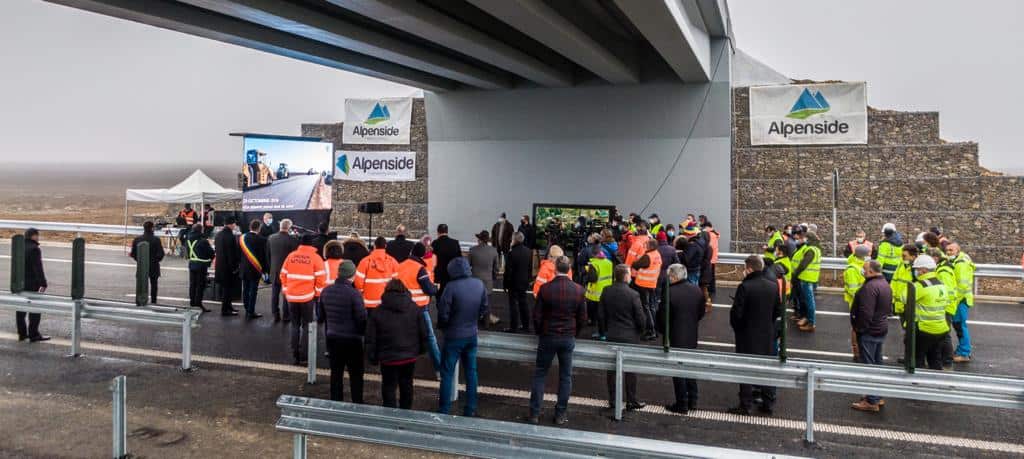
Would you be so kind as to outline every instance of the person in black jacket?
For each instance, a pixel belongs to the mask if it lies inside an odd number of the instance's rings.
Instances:
[[[43,268],[42,256],[39,241],[39,232],[34,228],[30,228],[25,231],[25,255],[24,260],[25,264],[24,291],[44,293],[47,287],[47,282]],[[26,326],[26,312],[16,311],[16,325],[20,342],[27,339],[31,342],[47,341],[51,337],[40,334],[38,329],[41,319],[41,313],[27,313],[28,321]]]
[[[730,311],[730,324],[734,331],[737,353],[769,356],[773,354],[776,327],[774,322],[781,314],[782,304],[778,290],[778,285],[763,273],[764,263],[759,255],[750,255],[745,261],[744,279],[735,291],[734,302]],[[739,396],[740,402],[738,406],[729,410],[730,413],[748,415],[754,402],[753,385],[741,384]],[[771,415],[775,398],[775,387],[758,386],[763,401],[758,408],[762,413]]]
[[[507,292],[509,305],[509,327],[503,331],[511,333],[529,331],[530,315],[530,310],[527,300],[527,289],[529,291],[532,274],[532,251],[525,244],[525,235],[519,231],[512,235],[512,246],[506,259],[505,271],[503,277],[503,288]]]
[[[247,319],[256,319],[263,316],[255,312],[259,282],[268,270],[269,264],[267,257],[267,240],[260,233],[263,224],[254,218],[249,225],[250,231],[239,238],[239,244],[241,255],[239,263],[239,271],[242,282],[242,300]]]
[[[199,307],[204,313],[209,311],[203,304],[203,298],[206,286],[208,271],[215,253],[208,240],[203,233],[203,228],[201,224],[194,224],[186,242],[189,264],[189,289],[190,307]]]
[[[413,378],[417,356],[423,354],[429,345],[425,321],[418,306],[413,302],[410,293],[400,279],[391,279],[386,286],[380,304],[369,317],[366,329],[366,352],[368,360],[371,364],[380,366],[382,380],[381,385],[383,406],[387,407],[407,409],[411,408],[413,401]],[[399,390],[399,400],[396,405],[395,389]]]
[[[536,235],[535,228],[530,222],[530,217],[524,214],[521,218],[520,225],[516,230],[524,235],[524,240],[523,245],[532,251],[536,249],[536,243],[535,239]]]
[[[437,263],[435,267],[435,280],[439,285],[438,297],[442,294],[446,285],[450,278],[447,269],[447,267],[451,260],[462,256],[461,249],[458,240],[452,238],[448,236],[448,224],[440,224],[437,228],[438,237],[431,244],[434,256],[437,257]]]
[[[414,242],[407,239],[406,231],[406,227],[401,224],[397,226],[395,236],[393,240],[388,242],[385,251],[389,255],[399,263],[406,260],[410,256],[412,249],[415,244]]]
[[[699,321],[703,318],[706,312],[704,294],[699,287],[687,282],[688,273],[682,264],[676,263],[668,267],[667,274],[669,281],[669,305],[658,310],[656,320],[658,329],[667,334],[671,348],[696,349],[698,344]],[[698,397],[698,388],[696,379],[674,377],[672,380],[676,403],[665,406],[665,410],[686,415],[689,410],[696,409]]]
[[[597,310],[597,320],[600,336],[610,342],[639,344],[641,336],[645,329],[646,317],[639,294],[629,286],[631,275],[629,266],[620,263],[613,268],[613,283],[602,290]],[[640,410],[646,405],[637,399],[637,378],[635,373],[624,373],[626,410]],[[609,369],[606,373],[606,381],[609,394],[609,408],[615,408],[615,371]]]
[[[329,226],[328,222],[325,221],[318,223],[317,232],[313,237],[313,246],[316,250],[318,255],[322,258],[324,258],[324,246],[331,240],[337,240],[336,233],[332,236],[329,232]]]
[[[356,265],[349,260],[345,260],[339,265],[337,278],[335,282],[324,289],[317,305],[319,322],[325,323],[327,349],[330,357],[331,375],[330,400],[343,401],[343,374],[347,366],[349,377],[352,403],[363,403],[364,353],[363,339],[367,322],[367,315],[362,296],[354,287],[351,280],[356,272]]]
[[[274,221],[273,216],[271,213],[268,212],[263,214],[262,221],[263,224],[260,231],[260,235],[264,237],[269,239],[270,236],[280,231],[280,224]]]
[[[882,265],[876,260],[869,260],[864,265],[863,271],[866,280],[854,296],[850,311],[850,319],[858,342],[860,363],[872,365],[883,365],[883,347],[888,331],[888,318],[892,312],[892,289],[882,274]],[[860,411],[877,412],[884,402],[879,396],[865,395],[862,399],[852,404],[852,408]]]
[[[154,223],[151,221],[146,221],[143,225],[144,234],[133,239],[130,254],[131,258],[137,260],[137,247],[142,242],[147,242],[149,245],[149,278],[151,303],[156,304],[158,299],[158,279],[161,275],[160,264],[165,255],[160,238],[154,235]]]
[[[239,263],[241,256],[240,248],[234,231],[237,227],[236,219],[232,216],[227,216],[222,229],[216,236],[214,241],[215,251],[214,271],[215,282],[221,286],[221,316],[238,316],[238,311],[232,307],[233,294],[239,282]]]

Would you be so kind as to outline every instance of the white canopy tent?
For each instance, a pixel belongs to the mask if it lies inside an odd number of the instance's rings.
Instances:
[[[126,194],[124,220],[125,230],[125,238],[127,238],[128,206],[129,201],[141,202],[176,203],[200,203],[199,212],[202,217],[202,209],[205,204],[239,199],[243,196],[241,191],[224,187],[212,180],[198,168],[190,176],[171,188],[155,189],[127,189]]]

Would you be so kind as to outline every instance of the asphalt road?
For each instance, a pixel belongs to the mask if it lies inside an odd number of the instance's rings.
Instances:
[[[321,177],[317,174],[313,175],[295,174],[286,179],[275,180],[271,185],[245,191],[244,199],[249,207],[260,211],[285,210],[302,210],[307,208],[312,194]],[[254,200],[268,200],[263,202],[249,203]]]
[[[726,416],[723,411],[736,403],[736,385],[701,382],[701,410],[686,418],[667,415],[655,408],[671,401],[671,386],[666,378],[640,376],[640,397],[650,405],[644,412],[628,414],[626,423],[612,423],[601,408],[607,396],[603,373],[585,370],[575,371],[571,428],[803,455],[842,457],[883,455],[990,456],[1024,454],[1024,413],[1019,411],[958,406],[925,402],[891,400],[881,413],[873,415],[849,410],[850,397],[836,394],[817,395],[816,421],[836,426],[832,431],[819,433],[819,447],[810,451],[801,446],[799,425],[804,415],[804,393],[796,390],[781,390],[773,419]],[[224,318],[213,314],[204,315],[192,343],[198,366],[230,373],[290,362],[287,325],[274,323],[267,317],[252,322],[241,318]],[[953,370],[1024,377],[1024,307],[1014,304],[979,304],[974,310],[972,330],[976,361]],[[125,358],[123,365],[134,369],[135,360],[152,361],[174,366],[173,356],[158,353],[179,351],[180,335],[174,330],[153,327],[89,322],[84,325],[84,342],[108,347],[88,352]],[[525,412],[532,365],[480,360],[481,413],[488,418],[518,420]],[[793,357],[839,360],[849,360],[849,331],[845,305],[839,295],[819,295],[819,316],[817,333],[791,332],[790,351]],[[87,296],[128,301],[133,290],[133,263],[119,251],[89,250],[86,270]],[[734,338],[728,324],[728,302],[733,289],[721,288],[715,303],[720,305],[701,323],[701,348],[730,352]],[[161,286],[162,304],[184,305],[187,277],[182,259],[167,259]],[[68,249],[43,247],[51,293],[67,294],[69,276]],[[417,409],[430,409],[437,393],[433,373],[423,358],[418,365]],[[10,340],[13,324],[1,321],[0,354],[27,352]],[[70,322],[57,318],[44,318],[43,332],[66,339],[69,335]],[[897,323],[893,323],[885,351],[891,365],[902,350]],[[929,437],[895,438],[892,433],[941,435],[950,446],[937,446]],[[8,245],[0,245],[0,279],[8,278]],[[505,296],[497,292],[492,298],[494,312],[506,320]],[[261,289],[258,311],[269,313],[269,289]],[[303,376],[298,372],[275,375],[300,385]],[[366,388],[370,403],[376,403],[378,387],[373,382]],[[326,384],[309,389],[314,396],[326,397]],[[37,389],[62,392],[60,380]],[[994,449],[988,443],[970,443],[968,439],[1002,443]],[[554,379],[548,378],[548,391],[554,390]],[[265,410],[274,411],[272,403],[264,403]],[[228,360],[203,361],[204,356]],[[268,401],[279,393],[265,394]]]

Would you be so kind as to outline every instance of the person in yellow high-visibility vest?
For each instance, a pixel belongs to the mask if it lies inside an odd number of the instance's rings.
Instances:
[[[763,257],[766,261],[774,261],[776,243],[783,243],[783,238],[781,232],[777,231],[773,225],[769,225],[765,227],[765,233],[768,237],[767,242],[763,247],[764,254]]]
[[[793,276],[799,280],[798,292],[805,314],[804,318],[798,322],[799,330],[806,332],[815,332],[815,312],[816,308],[815,295],[820,275],[821,250],[817,235],[813,232],[808,232],[799,236],[805,241],[794,255],[793,260],[795,266]]]
[[[920,255],[914,260],[913,267],[918,279],[911,286],[908,291],[913,292],[913,304],[917,326],[916,341],[916,363],[918,367],[927,367],[933,370],[942,370],[942,344],[950,329],[946,321],[945,310],[951,294],[943,283],[939,280],[935,271],[937,265],[931,257],[926,255]],[[912,306],[908,301],[907,306]]]
[[[953,242],[946,245],[946,255],[953,266],[956,282],[955,300],[958,305],[952,319],[952,324],[958,338],[958,342],[953,359],[955,363],[963,363],[970,362],[972,352],[970,335],[967,327],[968,310],[974,306],[974,297],[973,293],[975,265],[969,256],[961,251],[959,244]]]
[[[844,284],[844,299],[851,309],[854,298],[858,290],[863,286],[865,279],[863,272],[865,260],[869,253],[869,249],[866,246],[860,245],[855,247],[854,252],[847,259],[848,264],[843,274]],[[856,332],[851,323],[851,348],[854,361],[860,361]]]

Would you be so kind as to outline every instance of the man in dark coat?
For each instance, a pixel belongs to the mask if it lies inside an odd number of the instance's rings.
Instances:
[[[329,227],[328,222],[324,221],[318,224],[317,232],[313,237],[313,246],[316,250],[317,254],[322,258],[325,258],[323,253],[324,247],[330,240],[336,239],[336,232],[333,238],[329,233]]]
[[[504,331],[512,333],[519,331],[525,332],[529,331],[530,315],[526,292],[530,287],[532,272],[532,250],[525,245],[525,235],[520,232],[515,232],[512,238],[512,246],[506,259],[505,271],[503,277],[503,287],[508,294],[509,310],[509,327]]]
[[[131,247],[130,256],[137,261],[137,248],[140,243],[144,242],[148,243],[149,267],[148,277],[149,277],[151,303],[156,304],[158,299],[158,278],[161,276],[160,263],[164,257],[164,250],[160,238],[154,235],[154,223],[151,221],[146,221],[143,225],[144,233],[133,240]]]
[[[208,239],[204,236],[202,225],[197,223],[193,225],[186,242],[189,265],[189,289],[190,307],[200,308],[204,313],[209,311],[203,304],[203,299],[207,283],[208,270],[215,252],[210,245]]]
[[[223,229],[216,235],[214,243],[215,247],[215,274],[215,282],[221,286],[221,316],[238,316],[238,311],[232,307],[233,293],[239,282],[239,263],[241,255],[239,246],[234,231],[237,226],[234,216],[227,216],[225,220]]]
[[[669,305],[658,310],[656,321],[658,329],[667,335],[671,347],[689,349],[696,349],[698,344],[699,322],[706,312],[704,295],[701,289],[687,281],[688,274],[684,265],[676,263],[668,267],[667,274],[669,281]],[[690,410],[695,409],[698,397],[698,388],[696,379],[673,377],[672,381],[676,402],[665,407],[666,410],[684,415]]]
[[[275,323],[283,319],[287,323],[290,319],[290,312],[287,303],[279,308],[282,295],[282,287],[279,276],[281,268],[288,255],[298,248],[299,241],[289,233],[293,224],[290,219],[284,219],[280,222],[279,231],[269,236],[267,244],[267,258],[269,265],[269,273],[272,285],[271,309]]]
[[[38,241],[40,233],[34,228],[30,228],[25,231],[25,255],[24,260],[25,264],[24,291],[42,293],[46,291],[47,283],[44,271],[40,246]],[[41,313],[28,313],[16,311],[16,324],[20,342],[27,339],[32,342],[47,341],[51,337],[40,334],[38,329],[41,319]],[[26,314],[29,320],[26,326]]]
[[[528,249],[535,250],[536,248],[536,233],[534,225],[530,223],[530,217],[524,214],[521,219],[520,224],[517,231],[523,234],[525,239],[524,244]]]
[[[405,261],[410,255],[415,244],[416,243],[407,239],[406,231],[406,227],[400,224],[396,229],[396,231],[394,239],[388,242],[385,251],[389,255],[399,263]]]
[[[730,313],[730,324],[734,331],[737,353],[769,356],[773,354],[775,338],[775,321],[781,315],[782,305],[778,290],[778,285],[763,273],[764,263],[759,255],[751,255],[745,261],[744,279],[736,290],[733,304]],[[740,403],[737,407],[729,409],[730,413],[748,415],[754,402],[753,385],[741,384],[739,393]],[[775,387],[758,386],[763,401],[758,408],[762,413],[771,415],[775,400]]]
[[[448,236],[448,224],[440,224],[437,228],[438,237],[431,244],[434,256],[437,257],[437,263],[435,267],[435,280],[439,285],[438,297],[442,294],[446,285],[450,278],[447,267],[451,260],[462,256],[461,249],[457,240]]]
[[[629,286],[631,275],[629,267],[623,263],[613,268],[613,283],[602,290],[597,310],[597,320],[600,336],[610,342],[639,344],[641,336],[645,329],[646,317],[639,294]],[[624,373],[626,410],[640,410],[646,405],[637,399],[637,378],[635,373]],[[606,381],[609,394],[609,408],[615,408],[615,371],[609,369],[606,373]]]
[[[273,216],[271,213],[268,212],[263,215],[262,222],[263,224],[260,231],[260,235],[267,238],[276,233],[280,231],[280,224],[274,221]]]
[[[239,271],[242,282],[242,300],[247,319],[256,319],[263,316],[255,312],[255,308],[259,283],[265,274],[268,266],[267,253],[267,240],[259,234],[263,224],[258,220],[252,220],[249,226],[249,232],[239,237],[239,244],[241,255],[239,263]]]
[[[356,265],[349,260],[345,260],[339,265],[337,279],[334,283],[324,289],[317,307],[319,321],[325,323],[325,332],[327,347],[330,357],[331,374],[330,391],[331,400],[343,401],[343,371],[348,369],[352,403],[363,403],[364,364],[365,359],[363,342],[367,320],[367,313],[362,296],[353,286],[351,278],[356,274]]]
[[[503,269],[506,262],[506,258],[511,248],[512,240],[512,235],[515,230],[513,225],[508,221],[504,212],[502,212],[499,217],[498,221],[492,226],[491,237],[491,245],[495,247],[499,255],[499,266]]]

